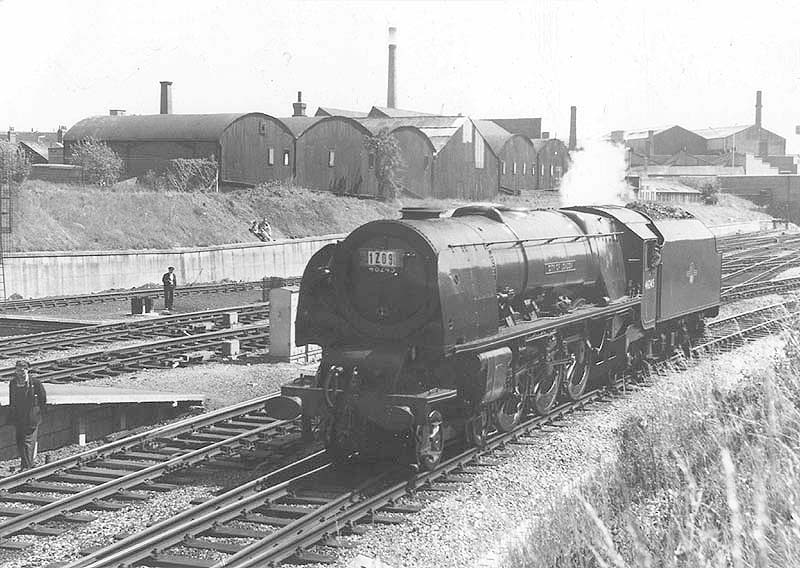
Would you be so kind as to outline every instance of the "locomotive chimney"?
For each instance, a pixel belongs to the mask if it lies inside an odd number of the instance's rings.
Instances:
[[[576,115],[577,111],[576,106],[570,106],[570,125],[569,140],[569,144],[568,148],[570,152],[575,151],[577,147],[576,136]]]
[[[388,34],[389,34],[388,57],[388,79],[387,102],[387,108],[396,108],[396,49],[397,51],[396,37],[397,29],[394,27],[389,27]]]
[[[171,89],[172,83],[171,81],[160,81],[161,88],[160,99],[160,114],[172,114],[172,93]]]
[[[755,125],[759,132],[762,126],[762,91],[758,90],[756,93],[755,116]]]
[[[293,103],[293,110],[294,108],[293,116],[295,117],[306,116],[306,103],[302,102],[302,92],[298,90],[297,95],[297,102]]]

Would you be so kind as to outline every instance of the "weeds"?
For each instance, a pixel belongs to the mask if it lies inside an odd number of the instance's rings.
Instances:
[[[527,539],[508,552],[508,565],[518,567],[549,566],[561,567],[648,566],[685,567],[705,566],[776,567],[800,565],[800,360],[800,331],[788,330],[782,334],[784,353],[765,372],[744,376],[736,380],[721,373],[708,373],[641,415],[629,417],[618,430],[619,457],[552,506],[545,516],[549,524],[533,526]]]

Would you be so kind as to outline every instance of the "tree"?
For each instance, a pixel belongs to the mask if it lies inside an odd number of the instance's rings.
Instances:
[[[400,170],[404,165],[400,148],[395,138],[389,133],[388,129],[383,129],[376,134],[365,139],[365,147],[370,157],[370,161],[373,166],[378,185],[378,193],[380,198],[387,201],[395,200],[397,190],[401,187],[398,179]]]
[[[82,167],[85,182],[102,187],[111,185],[118,181],[124,169],[123,161],[107,144],[92,138],[86,138],[78,142],[72,149],[70,161],[74,164]]]
[[[26,179],[30,172],[30,162],[24,151],[16,144],[4,141],[0,141],[0,183],[12,182],[21,183]]]

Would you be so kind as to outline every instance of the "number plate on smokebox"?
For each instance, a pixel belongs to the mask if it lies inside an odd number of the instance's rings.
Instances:
[[[360,264],[369,268],[386,269],[395,269],[402,268],[403,252],[398,250],[384,250],[362,249],[360,252]]]

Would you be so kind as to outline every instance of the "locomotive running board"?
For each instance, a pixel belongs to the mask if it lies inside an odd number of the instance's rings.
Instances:
[[[525,338],[532,335],[545,335],[561,327],[577,323],[586,319],[593,319],[613,315],[640,306],[641,298],[635,298],[601,307],[580,308],[571,313],[556,317],[543,317],[530,322],[521,323],[504,329],[499,333],[489,337],[454,346],[452,351],[456,354],[464,353],[491,348],[504,344],[508,341]]]

